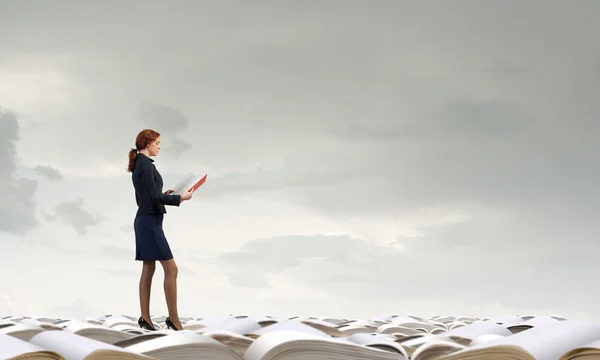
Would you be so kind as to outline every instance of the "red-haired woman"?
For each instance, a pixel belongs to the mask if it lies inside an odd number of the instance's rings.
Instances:
[[[142,273],[139,284],[139,294],[141,313],[138,323],[140,327],[150,330],[155,330],[151,320],[149,307],[152,281],[155,270],[155,262],[159,260],[165,272],[164,289],[168,312],[166,323],[167,327],[174,330],[183,330],[177,311],[177,277],[178,269],[169,245],[162,228],[164,214],[166,213],[165,205],[179,206],[181,202],[192,198],[192,192],[185,192],[180,195],[171,194],[172,190],[162,192],[163,182],[162,177],[153,164],[152,156],[157,156],[160,149],[160,133],[150,129],[145,129],[138,134],[135,142],[136,148],[129,151],[129,157],[128,172],[132,172],[132,180],[135,190],[135,197],[138,208],[134,222],[136,249],[135,261],[143,261]]]

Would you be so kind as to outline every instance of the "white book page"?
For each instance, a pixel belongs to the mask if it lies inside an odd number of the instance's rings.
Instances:
[[[260,328],[244,334],[242,335],[257,335],[261,336],[268,333],[278,331],[288,331],[292,330],[296,332],[299,332],[327,338],[331,337],[325,333],[310,326],[297,321],[291,320],[283,321]]]
[[[237,318],[231,318],[224,321],[213,324],[210,324],[203,328],[196,331],[203,333],[203,332],[224,331],[229,331],[234,332],[238,334],[243,334],[252,332],[262,328],[260,324],[253,320],[249,318],[235,319]]]
[[[29,354],[38,352],[50,354],[55,355],[58,360],[62,358],[49,350],[45,349],[41,347],[25,341],[19,339],[10,335],[0,334],[0,359],[8,359],[16,357],[20,355]]]
[[[323,337],[318,335],[307,333],[302,331],[288,330],[283,330],[279,331],[271,332],[265,334],[260,337],[250,345],[244,355],[245,360],[262,360],[270,350],[278,346],[287,342],[296,342],[294,346],[299,347],[300,346],[299,340],[312,340],[314,341],[323,340]]]
[[[14,333],[26,331],[39,331],[37,332],[46,331],[55,331],[55,330],[47,330],[41,327],[36,325],[26,324],[18,324],[16,325],[10,326],[8,327],[0,328],[0,333],[9,335]],[[61,330],[57,330],[56,331],[60,331]]]
[[[350,335],[346,340],[360,345],[370,346],[377,345],[386,345],[395,349],[407,359],[410,359],[409,355],[403,345],[394,341],[398,338],[392,335],[378,334],[361,333],[357,333]]]
[[[571,320],[557,322],[553,324],[547,324],[532,328],[528,330],[469,348],[453,354],[457,355],[463,352],[472,351],[476,349],[489,348],[494,346],[511,345],[520,347],[527,351],[536,359],[556,359],[566,352],[572,349],[590,342],[600,339],[600,325],[584,321]]]
[[[206,326],[224,321],[230,319],[235,318],[231,315],[223,315],[219,314],[221,315],[215,315],[200,319],[196,320],[191,320],[187,321],[184,325],[184,327],[187,325],[193,325],[198,324]]]
[[[70,360],[82,360],[96,350],[111,350],[117,352],[128,353],[135,353],[129,350],[74,334],[70,332],[60,331],[45,331],[38,334],[31,338],[30,343],[48,349],[55,351]],[[140,354],[136,354],[140,359],[144,356]]]
[[[227,346],[210,337],[196,333],[190,330],[184,330],[171,333],[171,334],[147,340],[143,342],[131,345],[126,348],[137,353],[144,353],[174,347],[183,347],[188,344],[209,344],[213,346],[219,346],[223,348]]]
[[[503,325],[518,322],[522,322],[523,320],[520,316],[508,314],[492,318],[488,320],[487,321],[495,323],[499,323]]]
[[[77,333],[79,331],[86,329],[97,329],[108,330],[110,331],[111,329],[104,326],[90,323],[86,321],[75,319],[77,320],[72,320],[68,325],[64,327],[63,331],[68,331],[73,333]]]
[[[244,355],[244,360],[257,360],[286,358],[300,359],[311,358],[306,356],[306,351],[309,350],[311,354],[316,354],[314,358],[324,359],[333,358],[337,359],[346,358],[359,359],[404,360],[405,357],[397,353],[372,347],[369,347],[351,342],[346,339],[326,337],[294,330],[282,330],[278,331],[273,331],[262,335],[249,346]]]
[[[508,336],[512,335],[512,332],[502,325],[492,322],[480,322],[456,328],[455,329],[440,333],[440,335],[449,336],[459,336],[468,339],[472,339],[478,336],[485,334],[495,334],[504,336]]]
[[[202,178],[202,177],[194,175],[195,174],[190,173],[175,186],[172,190],[174,190],[175,191],[171,194],[174,195],[180,195],[184,192],[188,190]]]

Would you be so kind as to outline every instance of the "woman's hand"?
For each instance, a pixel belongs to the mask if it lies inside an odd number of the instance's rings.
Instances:
[[[165,195],[169,195],[173,193],[175,191],[170,189],[164,192]]]
[[[192,193],[194,192],[186,191],[181,194],[181,202],[188,200],[192,198]]]

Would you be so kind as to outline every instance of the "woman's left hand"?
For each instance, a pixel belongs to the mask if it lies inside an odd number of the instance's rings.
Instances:
[[[169,195],[175,191],[173,190],[168,190],[164,192],[165,195]]]

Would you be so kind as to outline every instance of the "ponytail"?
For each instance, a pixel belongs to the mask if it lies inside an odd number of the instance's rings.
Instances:
[[[144,149],[152,142],[156,140],[161,134],[151,129],[144,129],[137,135],[135,143],[136,148],[132,148],[129,152],[129,161],[127,169],[128,172],[133,172],[134,170],[136,157],[139,150]]]
[[[129,158],[127,171],[129,172],[133,172],[134,170],[135,164],[135,160],[137,156],[137,150],[132,148],[129,152],[128,156]]]

